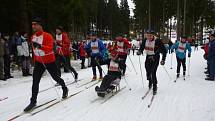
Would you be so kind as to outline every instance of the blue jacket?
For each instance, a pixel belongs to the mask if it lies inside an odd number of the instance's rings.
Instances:
[[[188,50],[188,55],[190,55],[192,50],[190,44],[188,43],[184,43],[186,44],[185,47],[184,51],[180,51],[179,44],[182,42],[178,41],[172,46],[171,50],[172,48],[172,50],[175,49],[176,51],[176,56],[181,59],[187,58],[186,57],[186,50]]]
[[[96,39],[95,43],[97,40],[98,44],[98,49],[99,51],[97,52],[93,52],[92,50],[91,43],[94,41],[90,41],[85,47],[87,53],[90,53],[91,57],[102,58],[104,57],[105,49],[105,47],[103,43],[100,39]]]

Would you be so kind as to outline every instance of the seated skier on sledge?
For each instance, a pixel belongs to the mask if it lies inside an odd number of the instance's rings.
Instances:
[[[109,63],[108,70],[108,72],[103,79],[101,84],[100,87],[98,86],[95,87],[96,93],[97,91],[98,96],[103,97],[105,96],[105,93],[109,93],[110,92],[116,88],[116,86],[118,86],[120,82],[122,73],[121,72],[122,65],[120,60],[119,60],[117,52],[114,50],[112,50],[111,53],[111,59]]]

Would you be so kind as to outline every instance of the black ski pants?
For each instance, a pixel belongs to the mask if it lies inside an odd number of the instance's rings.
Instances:
[[[179,57],[176,57],[177,61],[177,74],[180,74],[180,68],[182,64],[183,68],[183,75],[185,75],[186,69],[186,58],[182,59],[178,58]]]
[[[159,55],[147,55],[146,58],[145,65],[147,80],[149,80],[153,85],[157,85],[157,79],[156,74],[159,63],[160,57]]]
[[[91,57],[91,64],[93,73],[93,77],[94,76],[98,75],[96,73],[96,66],[98,68],[100,76],[101,78],[103,76],[102,71],[101,65],[100,64],[100,60],[95,58],[96,57]]]
[[[63,90],[66,89],[66,86],[64,81],[60,76],[57,70],[57,67],[55,62],[47,64],[43,64],[38,62],[35,62],[35,64],[33,72],[33,77],[32,92],[31,103],[36,103],[38,93],[39,89],[39,84],[42,76],[45,70],[47,69],[47,70],[50,74],[53,80],[54,80],[59,84],[60,84]]]

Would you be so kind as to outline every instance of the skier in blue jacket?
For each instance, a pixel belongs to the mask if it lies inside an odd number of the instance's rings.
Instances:
[[[183,36],[182,36],[180,40],[181,41],[176,41],[176,43],[172,46],[171,51],[172,49],[172,53],[174,48],[176,52],[177,66],[177,78],[178,78],[180,74],[180,69],[182,63],[183,69],[183,76],[185,76],[186,72],[186,52],[188,49],[188,56],[190,59],[191,55],[191,47],[189,43],[187,41],[187,37]]]
[[[91,64],[93,72],[93,76],[92,81],[95,81],[97,78],[96,71],[96,67],[97,65],[100,75],[99,80],[102,80],[103,78],[102,72],[102,68],[101,68],[100,64],[103,59],[105,51],[105,47],[103,43],[100,39],[98,39],[95,32],[93,32],[89,33],[89,34],[91,41],[87,44],[85,48],[88,54],[89,52],[91,59]]]

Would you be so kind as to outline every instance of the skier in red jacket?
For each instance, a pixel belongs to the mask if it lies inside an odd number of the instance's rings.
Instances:
[[[114,48],[115,49],[117,50],[119,59],[122,61],[122,66],[123,64],[122,68],[123,66],[122,70],[122,72],[123,70],[122,75],[125,75],[126,67],[126,61],[128,53],[128,49],[132,48],[131,47],[131,44],[127,41],[129,40],[120,36],[118,37],[115,38],[115,39],[117,42]]]
[[[32,28],[35,32],[31,39],[34,56],[35,66],[34,65],[33,75],[32,94],[30,101],[30,104],[23,110],[26,112],[30,111],[31,110],[35,107],[36,107],[37,97],[39,89],[39,85],[42,75],[46,69],[47,69],[51,76],[55,81],[61,85],[63,92],[62,98],[65,99],[68,95],[68,89],[65,84],[64,80],[62,79],[57,71],[57,67],[55,61],[55,56],[53,50],[53,43],[54,43],[52,35],[48,33],[43,31],[42,20],[41,18],[35,18],[32,22]]]
[[[74,75],[74,77],[76,82],[78,78],[78,74],[75,69],[71,66],[70,59],[70,43],[69,38],[66,32],[64,32],[62,27],[60,26],[56,28],[56,38],[57,50],[56,48],[57,52],[57,61],[58,69],[60,69],[60,63],[62,62],[65,69],[66,70],[70,70]],[[59,72],[61,72],[60,70]]]

